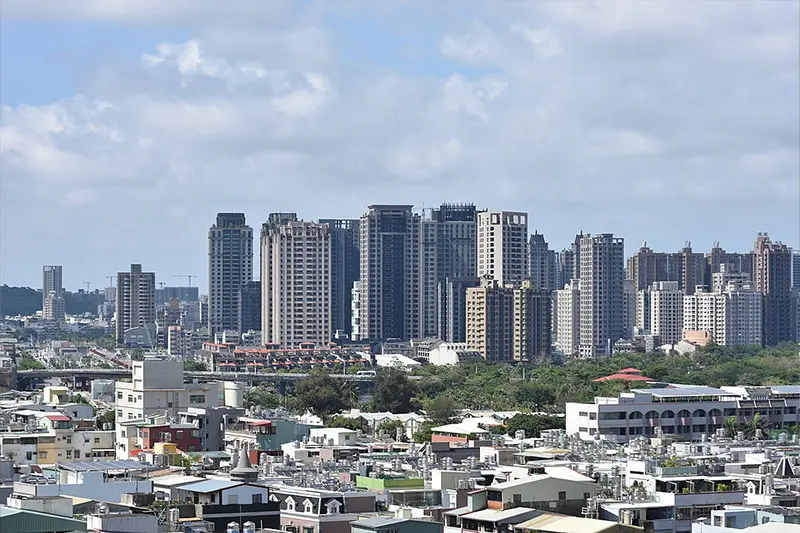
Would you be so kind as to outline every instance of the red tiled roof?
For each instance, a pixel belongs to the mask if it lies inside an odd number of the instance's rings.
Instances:
[[[71,420],[68,416],[64,415],[46,415],[45,418],[52,421],[69,421]]]
[[[634,368],[626,368],[619,371],[619,373],[625,374],[630,373],[634,373],[641,374],[642,372],[641,370]]]
[[[607,376],[595,379],[594,382],[601,382],[614,380],[633,381],[654,381],[653,378],[636,374],[617,373]]]

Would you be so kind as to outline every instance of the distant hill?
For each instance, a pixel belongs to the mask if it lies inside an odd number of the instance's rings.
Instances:
[[[18,315],[31,315],[42,310],[42,296],[41,292],[29,287],[11,287],[3,284],[0,288],[0,316],[5,315],[13,316]]]

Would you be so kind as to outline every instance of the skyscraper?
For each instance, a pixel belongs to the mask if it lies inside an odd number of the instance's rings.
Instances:
[[[371,205],[360,220],[360,275],[358,293],[360,307],[358,340],[397,338],[406,340],[419,337],[420,282],[419,263],[420,218],[412,212],[412,205]]]
[[[554,314],[556,315],[556,334],[555,345],[563,355],[570,356],[579,354],[580,336],[580,293],[578,280],[573,280],[565,284],[564,288],[556,291],[555,306]]]
[[[246,224],[244,213],[218,213],[215,224],[209,229],[209,334],[212,338],[216,333],[228,330],[237,330],[239,321],[238,315],[240,306],[239,299],[243,284],[253,280],[253,229]]]
[[[478,242],[477,275],[481,277],[489,275],[501,285],[526,279],[529,273],[528,264],[527,242],[528,238],[528,226],[527,213],[503,211],[499,212],[484,212],[478,213]]]
[[[420,219],[419,243],[420,263],[419,267],[420,281],[420,324],[419,329],[421,337],[433,337],[439,334],[444,319],[440,312],[446,309],[446,303],[440,299],[447,296],[447,279],[474,278],[476,270],[477,244],[477,210],[473,204],[443,204],[438,208],[427,210]]]
[[[698,252],[693,252],[691,242],[687,242],[684,248],[677,253],[678,265],[678,280],[680,289],[687,295],[692,295],[697,287],[708,287],[705,279],[706,271],[706,260],[703,254]]]
[[[528,249],[529,255],[529,277],[536,288],[550,292],[559,288],[557,284],[556,258],[556,254],[554,250],[550,250],[543,234],[535,232],[530,237]]]
[[[239,320],[237,330],[242,333],[250,331],[261,331],[262,325],[262,295],[261,282],[257,280],[245,282],[242,286],[239,301],[240,308],[238,315]]]
[[[155,274],[151,272],[143,272],[141,264],[132,264],[129,272],[119,272],[117,276],[116,307],[116,338],[118,344],[124,344],[124,333],[129,329],[142,327],[153,328],[156,320],[155,303]]]
[[[763,341],[766,346],[772,346],[785,341],[792,341],[795,336],[795,329],[792,324],[791,293],[791,269],[792,255],[790,249],[784,244],[772,241],[767,233],[759,233],[754,244],[753,257],[753,287],[764,295],[763,316]]]
[[[294,348],[305,341],[320,345],[331,341],[331,232],[327,224],[287,219],[272,215],[261,231],[262,313],[262,340],[264,344],[276,343],[285,348]]]
[[[45,265],[43,270],[42,308],[43,312],[42,317],[46,320],[64,321],[65,317],[65,307],[62,272],[62,266],[52,265]]]
[[[762,295],[748,284],[736,279],[728,282],[720,291],[697,290],[693,295],[683,296],[683,332],[707,332],[714,343],[724,346],[762,345]]]
[[[599,234],[593,237],[585,233],[580,240],[580,355],[586,357],[593,357],[599,355],[610,355],[613,344],[618,340],[625,337],[625,312],[623,300],[624,260],[624,240],[611,234]]]
[[[480,287],[480,277],[458,277],[456,278],[448,278],[439,284],[439,292],[437,304],[438,308],[438,319],[439,323],[437,337],[449,343],[463,343],[466,339],[466,294],[468,287]]]
[[[796,293],[800,293],[800,250],[794,250],[792,257],[792,290],[796,292]]]
[[[677,282],[654,282],[650,293],[651,331],[653,335],[658,336],[662,344],[673,344],[683,339],[683,291],[680,290]]]
[[[353,284],[358,281],[360,274],[359,231],[360,221],[356,219],[320,219],[318,223],[329,225],[331,236],[331,310],[332,329],[333,333],[341,332],[350,337],[352,332],[352,294]]]
[[[480,352],[484,359],[495,361],[506,360],[529,361],[550,355],[551,335],[551,299],[549,293],[535,289],[529,280],[502,285],[488,277],[483,277],[480,286],[467,288],[466,335],[466,342],[469,349]]]

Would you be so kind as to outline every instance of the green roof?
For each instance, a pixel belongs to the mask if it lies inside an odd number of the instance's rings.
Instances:
[[[72,518],[29,510],[12,508],[0,505],[0,531],[7,531],[17,533],[56,533],[77,531],[87,531],[87,521],[77,520]]]

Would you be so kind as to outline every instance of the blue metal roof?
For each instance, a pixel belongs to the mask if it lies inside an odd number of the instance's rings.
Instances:
[[[212,479],[207,479],[207,480],[189,484],[179,487],[179,490],[201,493],[209,493],[224,490],[238,486],[243,485],[243,483],[226,480]]]

